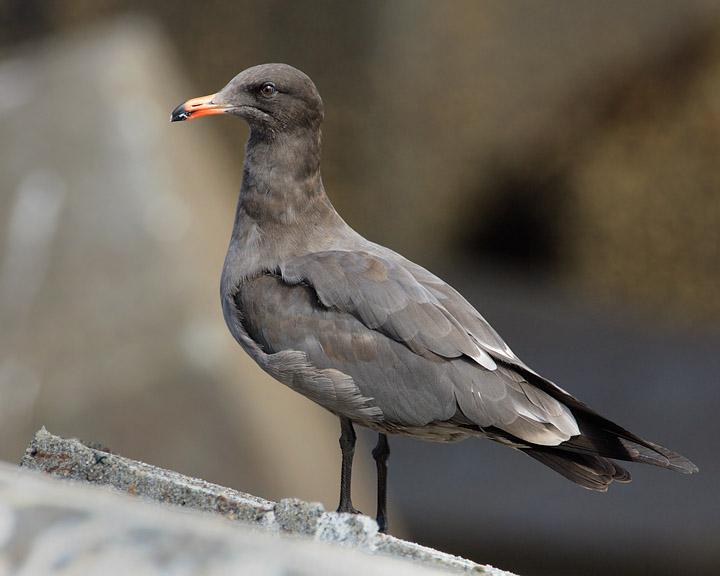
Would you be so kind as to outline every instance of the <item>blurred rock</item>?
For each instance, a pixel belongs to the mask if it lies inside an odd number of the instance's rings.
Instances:
[[[106,486],[150,501],[178,506],[191,511],[212,513],[240,523],[244,528],[211,522],[209,518],[150,506],[94,491],[75,483],[61,484],[18,472],[6,465],[0,465],[0,524],[7,527],[0,545],[3,568],[38,574],[127,574],[129,570],[142,570],[144,574],[218,574],[231,569],[233,574],[418,574],[483,574],[502,576],[511,574],[378,533],[375,521],[362,515],[325,513],[321,505],[290,499],[275,503],[132,460],[50,434],[43,427],[27,448],[21,466],[63,478]],[[354,549],[343,553],[334,548],[309,544],[311,540]],[[296,539],[262,537],[258,529],[272,534],[295,535]],[[26,550],[20,559],[12,551]],[[355,551],[375,554],[374,559]],[[24,527],[13,532],[13,526]]]

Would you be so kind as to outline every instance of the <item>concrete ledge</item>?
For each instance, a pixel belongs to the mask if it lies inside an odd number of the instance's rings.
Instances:
[[[359,574],[363,573],[384,574],[468,573],[513,576],[506,572],[379,533],[375,521],[367,516],[326,512],[321,504],[288,499],[275,503],[247,494],[121,457],[98,446],[87,445],[76,439],[63,439],[42,428],[29,445],[21,463],[22,468],[41,471],[56,477],[106,486],[148,501],[172,505],[221,517],[243,526],[238,533],[224,521],[226,538],[246,538],[248,527],[252,528],[253,538],[258,539],[258,533],[273,534],[285,543],[285,536],[294,536],[292,546],[328,545],[336,552],[338,545],[353,549],[352,553],[365,552],[359,556],[379,564],[350,567],[345,559],[332,571],[321,565],[330,557],[323,552],[317,553],[319,563],[307,574]],[[87,496],[86,513],[114,516],[117,505],[97,507],[96,494],[79,492],[86,489],[74,483],[58,485],[48,490],[29,487],[30,493],[37,502],[67,509],[66,514],[75,515]],[[157,513],[157,530],[177,536],[178,527],[202,534],[204,539],[208,539],[205,529],[179,519],[188,517],[175,509],[148,508],[134,497],[133,506],[145,506],[144,518]],[[272,537],[273,544],[259,547],[253,563],[253,574],[281,574],[276,569],[281,558],[288,558],[287,568],[297,569],[297,561],[288,552],[269,558],[266,548],[284,546]],[[6,492],[1,501],[11,501],[19,486],[9,478],[6,470],[0,468],[0,490]],[[40,524],[34,538],[34,545],[41,545],[40,531],[50,527]],[[78,550],[79,556],[91,554],[90,543]],[[123,525],[122,518],[113,518],[112,525]],[[113,546],[116,540],[106,535],[107,544]],[[169,522],[163,520],[168,514],[178,516]],[[384,563],[392,561],[392,566],[385,572]],[[69,500],[61,495],[66,492],[74,494]],[[187,550],[178,550],[179,555],[187,554]],[[266,564],[267,569],[259,570],[258,566]],[[33,537],[26,529],[24,537]],[[162,567],[156,562],[149,567]]]

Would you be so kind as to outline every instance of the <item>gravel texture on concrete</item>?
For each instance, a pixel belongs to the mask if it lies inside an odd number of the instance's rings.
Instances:
[[[0,558],[6,565],[30,571],[42,568],[43,574],[55,574],[65,564],[79,567],[62,574],[121,573],[141,566],[150,573],[184,574],[191,565],[195,573],[214,573],[232,565],[234,574],[416,574],[461,573],[506,575],[510,573],[379,533],[375,521],[367,516],[326,512],[321,504],[289,498],[277,503],[116,455],[99,446],[54,436],[44,428],[37,432],[21,461],[21,468],[34,470],[76,482],[62,483],[11,471],[6,466],[0,467],[0,526],[24,526],[21,534],[10,529],[0,541]],[[79,485],[77,481],[101,485],[134,496],[129,502],[124,495],[110,495]],[[58,527],[79,517],[84,525],[70,533]],[[239,527],[220,522],[207,532],[205,524],[215,521],[207,513],[235,522]],[[103,572],[109,558],[124,558],[114,572]],[[152,506],[155,502],[184,508]],[[92,572],[82,572],[82,567],[93,566]],[[25,540],[18,548],[17,537]],[[338,551],[338,545],[352,550]]]

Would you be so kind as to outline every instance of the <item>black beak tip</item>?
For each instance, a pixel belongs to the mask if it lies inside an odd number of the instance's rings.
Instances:
[[[170,122],[175,122],[182,121],[186,120],[191,117],[192,113],[186,110],[184,103],[176,107],[171,114]]]

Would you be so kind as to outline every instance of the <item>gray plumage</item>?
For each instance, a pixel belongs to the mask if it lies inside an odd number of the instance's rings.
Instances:
[[[244,70],[217,94],[189,101],[174,110],[172,121],[223,112],[243,117],[251,127],[236,218],[222,276],[221,293],[224,316],[232,335],[268,374],[342,418],[377,431],[439,441],[455,441],[471,436],[487,437],[520,450],[587,489],[604,490],[612,480],[629,481],[630,474],[608,458],[648,463],[689,474],[698,470],[688,459],[640,438],[604,418],[526,366],[475,309],[459,293],[431,273],[389,249],[370,242],[351,229],[335,211],[325,193],[320,175],[322,101],[310,78],[288,65],[270,64]]]

